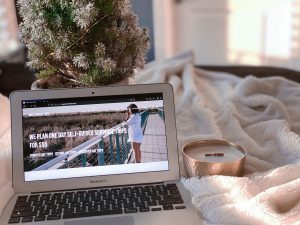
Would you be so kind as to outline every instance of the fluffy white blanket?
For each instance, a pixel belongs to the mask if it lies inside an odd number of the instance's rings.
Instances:
[[[134,83],[170,82],[174,87],[179,147],[179,151],[185,143],[195,140],[220,138],[232,141],[245,147],[248,152],[244,178],[233,177],[215,176],[199,178],[183,179],[182,181],[191,193],[194,204],[197,208],[205,224],[296,224],[300,219],[300,125],[300,85],[279,77],[260,79],[251,76],[245,79],[224,73],[209,72],[193,67],[193,55],[188,54],[180,58],[176,58],[159,64],[150,65],[138,74]],[[0,172],[0,216],[3,207],[13,193],[11,188],[10,133],[7,123],[9,120],[7,99],[0,96]],[[184,170],[181,175],[185,175]]]
[[[169,82],[174,86],[177,126],[180,152],[183,145],[191,141],[205,139],[223,139],[232,141],[245,147],[248,152],[245,169],[244,177],[212,176],[208,177],[184,179],[182,181],[192,195],[192,200],[205,224],[300,224],[300,182],[300,84],[278,77],[274,77],[259,79],[252,76],[243,79],[227,73],[217,72],[210,72],[195,68],[193,64],[193,57],[191,53],[160,64],[152,64],[137,76],[135,83]],[[181,175],[185,175],[184,170]]]
[[[0,94],[0,174],[0,217],[6,204],[13,194],[12,184],[11,169],[11,163],[12,165],[11,156],[10,125],[10,118],[9,103],[8,99]]]

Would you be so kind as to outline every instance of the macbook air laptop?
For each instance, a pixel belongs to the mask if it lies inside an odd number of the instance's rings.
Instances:
[[[1,224],[63,225],[129,225],[202,224],[189,199],[189,195],[180,182],[173,95],[172,87],[168,84],[150,84],[147,85],[113,86],[94,88],[83,88],[30,91],[17,91],[10,96],[12,125],[13,181],[13,187],[16,193],[7,206],[1,218]]]

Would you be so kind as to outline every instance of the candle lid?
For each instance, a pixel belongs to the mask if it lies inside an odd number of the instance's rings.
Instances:
[[[224,140],[203,140],[199,141],[196,141],[189,143],[184,146],[182,151],[185,156],[193,159],[194,160],[208,162],[218,162],[218,158],[222,161],[225,161],[221,158],[228,156],[227,151],[232,149],[233,150],[237,150],[238,153],[242,153],[239,155],[241,156],[236,159],[233,158],[227,162],[238,160],[242,158],[246,157],[246,150],[241,146],[232,142]],[[198,151],[202,153],[203,157],[203,159],[197,159],[189,154],[192,151],[196,152]],[[212,161],[208,159],[216,159],[216,161]],[[224,148],[224,150],[221,149]]]
[[[217,175],[217,174],[224,175],[238,175],[238,176],[242,174],[243,167],[247,153],[245,149],[241,146],[232,142],[224,140],[202,140],[189,143],[184,146],[182,150],[184,162],[187,171],[190,176]]]

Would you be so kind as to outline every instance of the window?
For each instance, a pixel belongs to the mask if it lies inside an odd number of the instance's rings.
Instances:
[[[14,1],[10,0],[0,0],[0,61],[4,60],[5,58],[17,49],[19,45],[18,30],[16,14]]]

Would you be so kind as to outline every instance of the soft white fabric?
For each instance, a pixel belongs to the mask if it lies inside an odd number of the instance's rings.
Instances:
[[[227,73],[217,72],[210,72],[194,67],[192,54],[161,63],[154,63],[137,75],[135,83],[170,82],[174,87],[177,126],[180,152],[183,145],[191,141],[205,139],[225,139],[244,146],[248,152],[245,169],[245,176],[240,178],[236,177],[216,176],[198,178],[184,179],[182,181],[192,195],[192,200],[205,224],[297,224],[300,218],[300,84],[278,77],[274,77],[259,79],[252,76],[243,79]],[[180,153],[180,158],[182,175],[185,176]]]
[[[209,72],[194,68],[193,63],[193,58],[190,54],[158,64],[153,64],[146,67],[144,71],[137,75],[135,83],[170,82],[174,87],[179,147],[179,151],[184,144],[194,140],[216,138],[220,138],[232,141],[247,148],[248,154],[245,170],[245,176],[240,178],[219,176],[186,179],[182,181],[188,189],[192,195],[192,199],[200,214],[206,224],[294,224],[300,221],[300,119],[299,113],[300,105],[300,88],[299,84],[277,77],[259,79],[252,77],[242,79],[226,73]],[[9,127],[5,126],[8,120],[8,100],[0,96],[0,118],[1,122],[0,151],[0,214],[6,202],[12,195],[11,183],[10,134]],[[182,175],[186,175],[182,169]]]
[[[10,116],[9,101],[6,97],[0,94],[0,137],[2,137],[7,131],[10,127]]]
[[[4,208],[9,199],[12,197],[13,193],[12,185],[11,164],[12,164],[11,157],[10,124],[9,102],[8,99],[0,94],[0,174],[0,215],[1,215]]]
[[[141,116],[139,113],[135,113],[135,114],[130,115],[129,119],[126,121],[126,125],[128,125],[128,137],[129,137],[128,141],[131,142],[141,143],[143,139],[143,135],[141,125]]]

